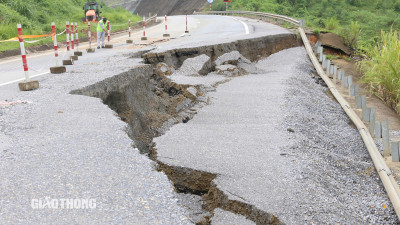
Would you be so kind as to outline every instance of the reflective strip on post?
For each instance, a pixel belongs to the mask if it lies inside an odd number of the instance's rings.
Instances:
[[[21,53],[23,65],[24,70],[25,74],[25,77],[26,81],[29,81],[28,67],[27,62],[26,53],[24,45],[23,35],[22,32],[22,28],[21,24],[17,24],[18,34],[18,36],[20,44]]]

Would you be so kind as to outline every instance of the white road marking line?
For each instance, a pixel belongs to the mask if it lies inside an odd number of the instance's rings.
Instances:
[[[245,33],[248,34],[249,34],[249,29],[248,25],[244,22],[236,18],[233,18],[233,19],[238,21],[242,23],[244,25],[245,29]]]
[[[18,80],[11,81],[4,83],[0,84],[0,86],[3,86],[17,82],[25,80],[25,78],[20,78],[22,79],[16,79]],[[30,77],[32,78],[40,76],[47,74],[51,73],[50,72],[46,72],[44,73],[38,74],[31,76]]]

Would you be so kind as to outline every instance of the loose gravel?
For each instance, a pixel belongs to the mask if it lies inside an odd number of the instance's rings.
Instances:
[[[288,86],[286,90],[284,107],[285,115],[284,127],[288,129],[292,145],[289,149],[283,150],[282,154],[291,159],[299,166],[299,170],[292,173],[299,177],[298,181],[309,193],[308,199],[298,207],[304,221],[331,224],[337,223],[342,224],[399,224],[398,220],[374,167],[367,150],[357,130],[350,126],[350,120],[340,106],[325,94],[328,90],[310,75],[313,71],[310,67],[308,60],[300,63],[297,67],[298,74],[287,80]],[[274,61],[278,64],[279,56]]]

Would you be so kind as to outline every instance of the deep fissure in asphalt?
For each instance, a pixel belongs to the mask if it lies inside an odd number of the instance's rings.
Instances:
[[[146,154],[151,159],[157,163],[157,170],[165,173],[171,181],[178,193],[187,193],[202,196],[203,200],[203,208],[209,212],[199,221],[192,221],[198,224],[210,224],[210,219],[213,215],[214,209],[219,208],[241,215],[259,224],[278,224],[282,223],[275,216],[263,211],[244,201],[232,200],[217,187],[213,182],[217,175],[184,167],[170,166],[157,160],[157,151],[153,142],[153,138],[162,135],[174,124],[187,122],[195,116],[196,112],[192,107],[207,104],[203,97],[207,92],[206,88],[201,85],[192,86],[188,85],[182,85],[172,82],[168,77],[169,73],[158,69],[161,62],[173,69],[179,68],[186,59],[195,57],[204,54],[209,56],[213,61],[225,53],[237,50],[247,58],[254,60],[264,57],[284,49],[300,45],[294,34],[269,36],[210,46],[206,46],[190,49],[176,49],[161,53],[147,53],[142,56],[146,64],[135,68],[109,79],[78,90],[72,91],[71,94],[80,94],[100,98],[107,105],[118,114],[121,119],[128,124],[127,130],[128,134],[142,154]],[[188,91],[189,87],[197,89],[197,97]],[[216,68],[212,66],[204,74],[212,71]],[[118,77],[116,83],[114,77]]]

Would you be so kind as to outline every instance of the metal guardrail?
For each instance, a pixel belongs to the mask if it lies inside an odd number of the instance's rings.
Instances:
[[[334,84],[324,71],[316,56],[315,56],[310,43],[303,28],[304,28],[304,20],[298,20],[285,16],[267,13],[243,11],[209,11],[207,12],[194,13],[198,15],[206,14],[211,15],[236,15],[254,17],[254,16],[279,20],[291,23],[298,26],[298,32],[299,32],[309,57],[319,75],[324,81],[335,98],[352,121],[356,126],[363,140],[373,162],[376,170],[382,182],[390,200],[399,219],[400,219],[400,189],[391,171],[388,167],[378,149],[368,129],[348,103],[339,92]]]
[[[278,20],[280,20],[291,23],[297,26],[301,26],[305,23],[301,20],[297,20],[293,18],[285,16],[269,13],[258,12],[246,11],[207,11],[205,12],[194,12],[195,15],[224,15],[231,16],[235,15],[248,16],[253,16]]]

